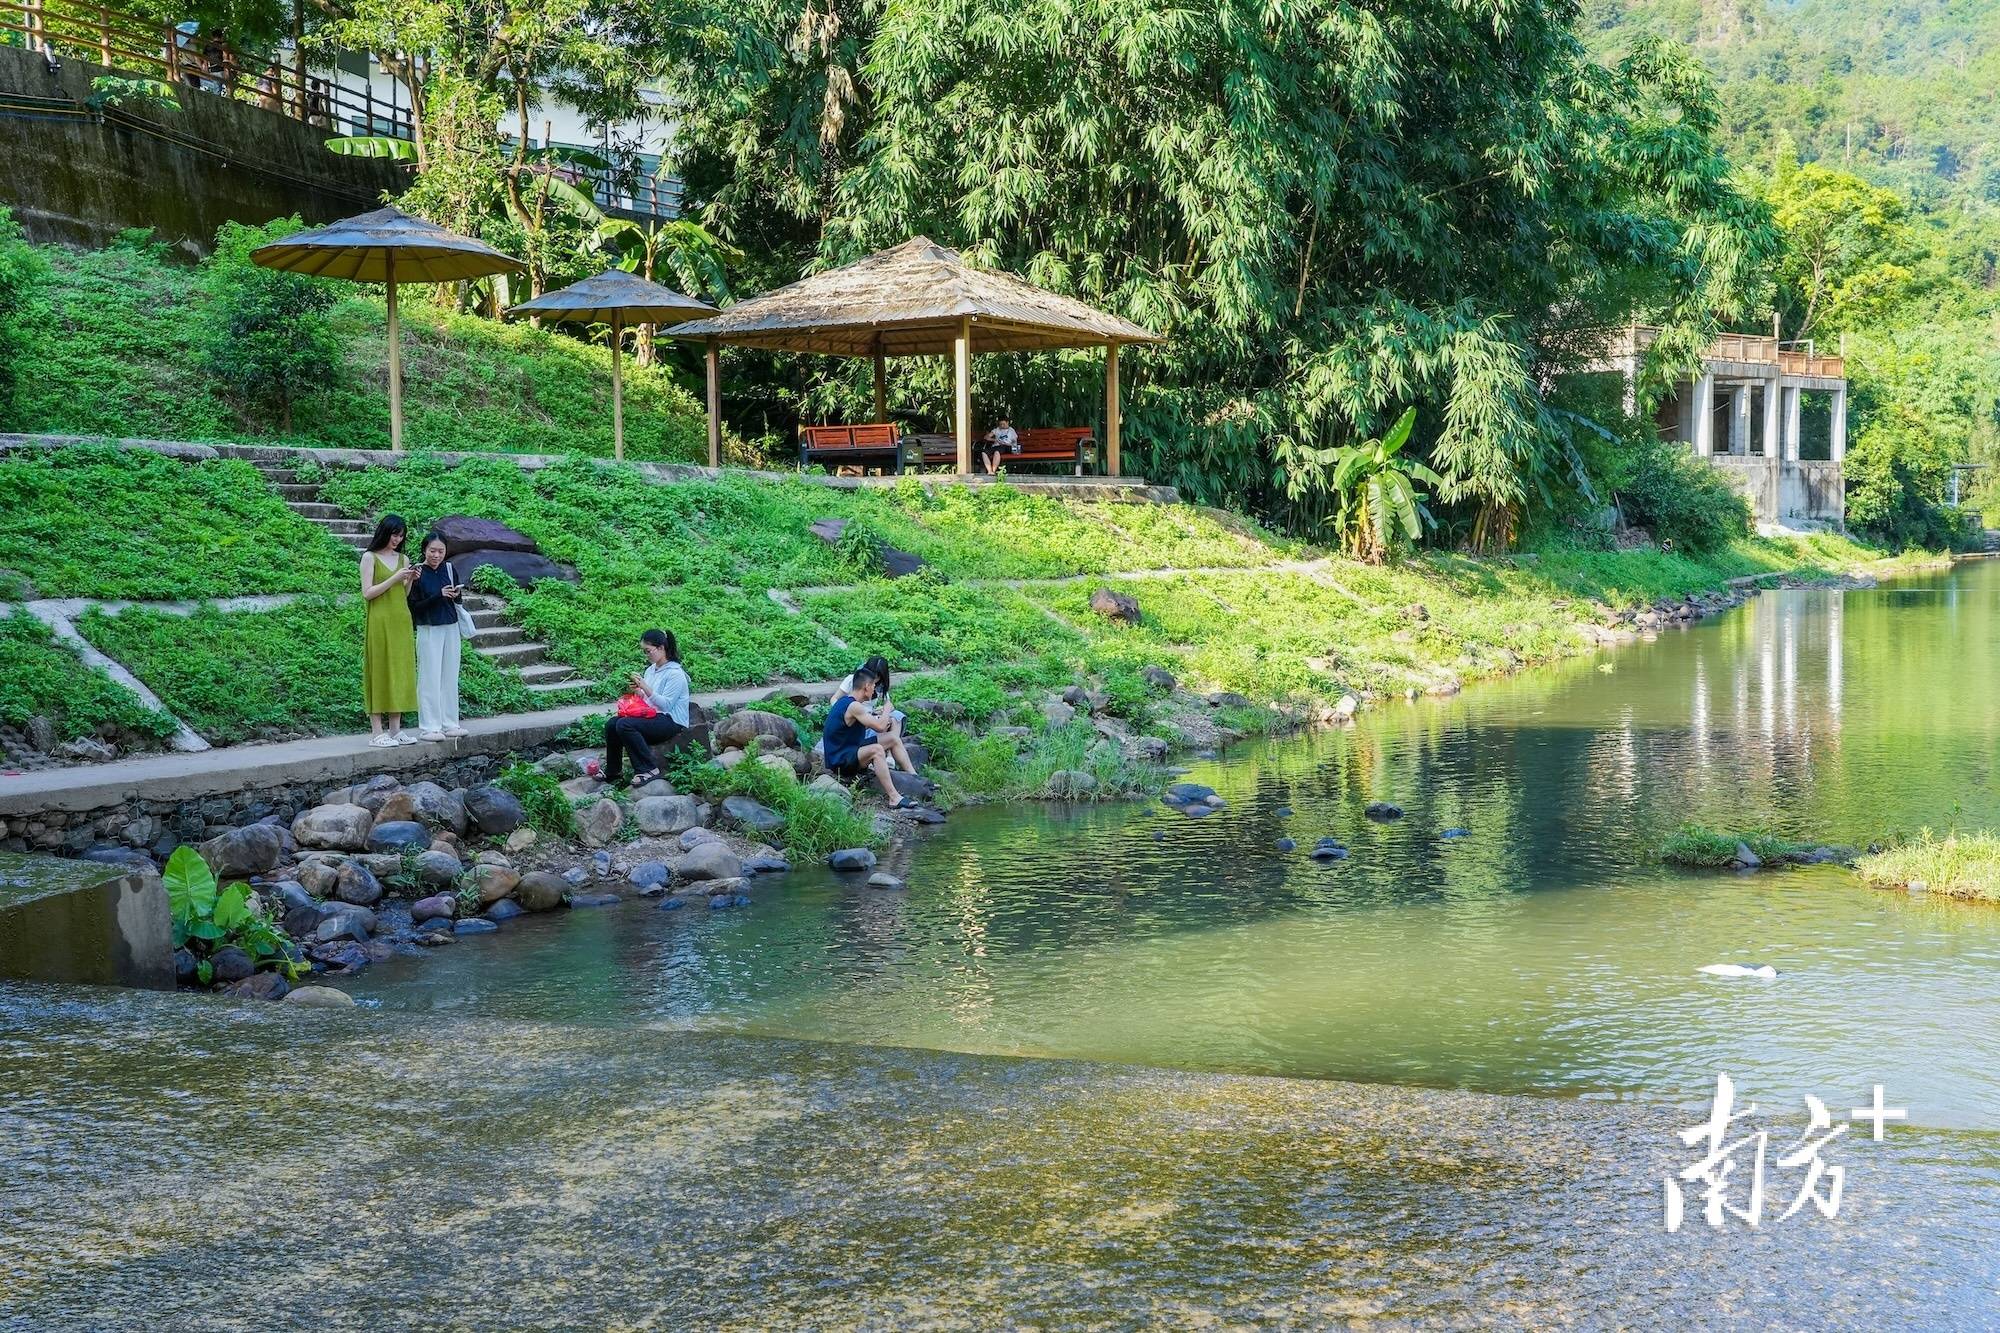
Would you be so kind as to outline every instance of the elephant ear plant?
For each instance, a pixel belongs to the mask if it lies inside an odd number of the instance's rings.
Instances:
[[[1334,524],[1349,555],[1375,564],[1386,559],[1401,539],[1415,543],[1431,520],[1426,504],[1429,495],[1417,489],[1417,481],[1432,487],[1442,486],[1444,480],[1425,464],[1399,455],[1411,436],[1416,409],[1406,409],[1384,438],[1332,450],[1332,484],[1338,503]]]
[[[192,847],[180,846],[169,859],[162,875],[172,912],[174,947],[189,949],[197,958],[196,975],[205,986],[213,979],[212,955],[231,944],[243,950],[260,969],[268,965],[294,980],[309,968],[298,958],[291,939],[279,925],[269,919],[247,883],[238,882],[221,889],[208,865]]]

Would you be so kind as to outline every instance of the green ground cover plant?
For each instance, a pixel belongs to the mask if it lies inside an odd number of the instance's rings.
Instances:
[[[365,611],[359,601],[312,598],[269,611],[225,613],[206,607],[187,617],[133,608],[115,616],[92,610],[77,623],[85,637],[147,684],[170,711],[216,745],[317,734],[351,733],[365,729],[361,687]],[[530,694],[517,680],[469,651],[462,657],[461,694],[465,715],[475,717],[550,706],[550,700]],[[414,711],[404,724],[415,727]]]
[[[40,596],[157,600],[289,592],[326,592],[353,582],[352,555],[340,543],[287,508],[250,464],[233,458],[188,462],[106,445],[84,445],[50,450],[19,450],[0,455],[0,567],[20,575]]]
[[[787,823],[778,838],[787,854],[797,863],[819,860],[838,849],[871,846],[880,843],[870,815],[856,810],[850,802],[833,793],[810,790],[792,774],[757,762],[742,762],[726,770],[711,764],[680,762],[668,775],[675,788],[718,803],[731,795],[744,795],[784,815]]]
[[[1030,599],[1007,587],[955,585],[922,575],[893,580],[875,580],[845,589],[800,594],[798,601],[803,614],[848,644],[855,661],[878,652],[902,669],[1015,659],[1053,653],[1076,653],[1082,649],[1082,636],[1044,616]]]
[[[1860,857],[1856,866],[1865,881],[1880,887],[1911,887],[1920,884],[1929,892],[1966,900],[2000,903],[2000,837],[1990,832],[1949,832],[1940,836],[1925,828],[1914,838],[1892,847]]]
[[[248,883],[241,880],[220,888],[213,872],[193,846],[177,846],[161,874],[168,895],[175,949],[188,948],[196,957],[196,976],[204,986],[213,979],[212,956],[230,945],[242,949],[256,967],[272,967],[293,980],[311,970],[309,964],[295,960],[295,946],[281,925],[272,920]]]
[[[560,779],[527,763],[514,763],[505,768],[495,782],[521,801],[525,824],[538,832],[559,839],[573,839],[577,834],[574,803],[560,787]]]
[[[19,729],[35,716],[48,717],[63,740],[94,734],[99,723],[106,722],[161,741],[175,733],[172,719],[142,703],[139,698],[98,671],[86,668],[73,651],[56,641],[48,627],[21,610],[0,618],[0,721]]]

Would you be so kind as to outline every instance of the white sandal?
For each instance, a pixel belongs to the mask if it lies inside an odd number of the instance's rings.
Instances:
[[[372,748],[393,748],[399,743],[395,737],[388,733],[377,733],[369,743]]]

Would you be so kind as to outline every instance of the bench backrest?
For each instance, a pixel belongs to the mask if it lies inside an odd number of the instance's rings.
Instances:
[[[1021,428],[1017,433],[1024,455],[1044,453],[1067,457],[1074,454],[1079,444],[1092,439],[1093,433],[1088,427]]]
[[[820,451],[846,448],[859,449],[895,448],[899,442],[898,428],[892,423],[866,423],[868,424],[805,426],[800,427],[800,442],[805,447]]]

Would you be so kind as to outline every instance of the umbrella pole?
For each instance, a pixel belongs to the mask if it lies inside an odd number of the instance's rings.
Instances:
[[[402,385],[396,278],[394,253],[386,254],[387,292],[386,296],[392,452],[402,451]]]
[[[611,323],[611,367],[613,398],[614,438],[614,458],[623,461],[622,398],[621,361],[622,325],[615,313]]]

